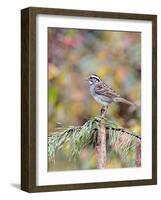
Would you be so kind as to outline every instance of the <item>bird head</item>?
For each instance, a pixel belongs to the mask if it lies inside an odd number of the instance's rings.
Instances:
[[[89,85],[92,86],[90,85],[95,85],[97,83],[101,81],[101,79],[99,78],[100,77],[94,74],[90,74],[92,75],[88,76]]]

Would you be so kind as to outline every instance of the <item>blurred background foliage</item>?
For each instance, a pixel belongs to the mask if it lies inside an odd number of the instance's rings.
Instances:
[[[90,117],[99,115],[101,106],[90,96],[88,84],[85,79],[88,75],[93,73],[98,75],[115,90],[127,99],[140,105],[141,99],[141,34],[136,32],[101,31],[97,30],[84,30],[74,29],[52,28],[48,28],[48,131],[49,135],[58,127],[74,125],[83,125]],[[119,127],[125,128],[138,134],[141,132],[141,111],[140,107],[136,109],[124,104],[115,104],[110,104],[108,111],[108,117],[115,121]],[[75,161],[68,161],[65,148],[57,153],[55,163],[48,161],[48,171],[57,170],[88,169],[96,168],[96,163],[95,152],[91,147],[87,147],[82,152],[79,159]],[[124,163],[121,161],[116,153],[111,153],[112,155],[107,167],[112,168],[125,167]]]

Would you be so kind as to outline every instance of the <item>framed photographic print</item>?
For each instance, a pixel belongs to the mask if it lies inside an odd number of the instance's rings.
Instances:
[[[146,185],[157,184],[157,62],[157,16],[144,14],[120,13],[44,8],[35,8],[31,7],[21,10],[21,138],[21,188],[26,191],[35,192],[82,189]]]

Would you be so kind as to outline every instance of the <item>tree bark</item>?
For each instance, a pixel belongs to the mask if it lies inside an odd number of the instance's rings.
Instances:
[[[106,134],[105,119],[104,119],[106,112],[106,107],[103,106],[101,109],[101,120],[99,126],[97,139],[96,146],[96,155],[97,163],[96,165],[98,169],[102,169],[106,168],[106,162],[107,158],[106,153]]]
[[[141,165],[141,142],[138,138],[136,144],[136,162],[135,160],[136,167],[140,167]]]

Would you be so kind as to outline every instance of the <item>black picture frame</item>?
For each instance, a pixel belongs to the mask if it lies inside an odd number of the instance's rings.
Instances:
[[[21,10],[21,189],[28,192],[43,192],[48,191],[69,190],[97,188],[118,187],[128,186],[147,185],[152,185],[157,184],[157,15],[138,14],[126,13],[102,12],[94,11],[72,10],[61,9],[47,8],[43,8],[29,7]],[[121,181],[103,182],[99,182],[75,184],[53,185],[37,186],[36,183],[36,17],[38,14],[53,15],[73,16],[100,18],[124,19],[131,20],[146,20],[152,22],[152,131],[152,179],[140,180]]]

